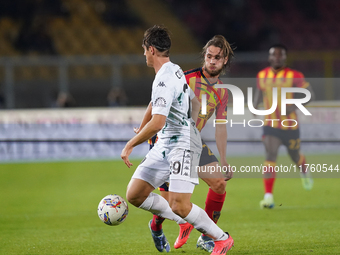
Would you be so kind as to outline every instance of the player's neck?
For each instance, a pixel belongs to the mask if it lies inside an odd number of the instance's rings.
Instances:
[[[207,78],[210,83],[213,83],[217,82],[217,81],[219,77],[219,75],[215,76],[211,76],[206,72],[204,68],[202,68],[203,73],[206,78]]]
[[[286,66],[283,66],[275,69],[275,68],[271,66],[271,70],[275,73],[277,73],[286,68]]]
[[[156,58],[154,62],[154,65],[153,65],[156,75],[158,72],[165,63],[170,62],[170,58],[168,57],[163,57],[159,58]]]

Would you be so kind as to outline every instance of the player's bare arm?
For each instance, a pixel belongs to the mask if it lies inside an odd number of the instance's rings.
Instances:
[[[131,139],[126,145],[122,151],[121,156],[127,166],[130,168],[132,165],[128,158],[132,151],[134,147],[148,140],[149,139],[162,129],[165,124],[166,120],[166,116],[158,114],[154,114],[151,119],[140,132]]]
[[[226,157],[227,139],[227,130],[226,125],[216,125],[215,135],[216,145],[219,152],[221,165],[223,169],[223,166],[228,167],[228,165]],[[227,173],[226,180],[226,181],[231,179],[232,177],[232,171],[229,173]]]
[[[134,132],[137,134],[142,130],[147,123],[151,120],[152,116],[152,102],[150,102],[145,112],[141,123],[139,127],[138,128],[134,128]]]
[[[255,93],[254,100],[253,104],[255,109],[257,109],[257,108],[260,103],[261,101],[262,103],[262,91],[258,88],[256,88]]]

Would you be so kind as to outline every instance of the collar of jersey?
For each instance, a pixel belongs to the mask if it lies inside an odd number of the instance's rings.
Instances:
[[[275,76],[280,72],[286,69],[288,67],[284,66],[276,70],[274,68],[270,67],[270,69],[274,74]]]
[[[218,78],[217,81],[214,83],[210,83],[208,79],[208,77],[207,79],[205,75],[204,75],[202,67],[200,67],[200,71],[201,75],[204,79],[206,82],[206,84],[205,84],[201,82],[199,82],[200,84],[205,85],[213,86],[217,84],[220,80]]]

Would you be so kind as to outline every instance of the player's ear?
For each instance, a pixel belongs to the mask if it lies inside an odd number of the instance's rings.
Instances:
[[[150,50],[150,52],[153,56],[155,53],[155,48],[153,46],[149,46]]]
[[[224,65],[226,65],[228,61],[228,57],[225,57],[224,61]]]

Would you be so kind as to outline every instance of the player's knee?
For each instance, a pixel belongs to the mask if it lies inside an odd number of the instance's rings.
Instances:
[[[218,178],[219,179],[215,178],[217,179],[211,179],[212,181],[210,184],[210,189],[216,193],[220,194],[224,194],[225,193],[226,185],[226,181],[224,179]]]
[[[290,152],[290,156],[293,161],[293,162],[298,163],[300,158],[300,154],[297,152]]]
[[[266,160],[269,161],[275,162],[277,157],[277,152],[275,151],[269,151],[265,154],[267,154],[266,156]]]
[[[183,218],[184,218],[189,214],[190,210],[191,209],[189,205],[185,205],[185,204],[174,201],[173,200],[170,204],[170,206],[173,212],[177,215]]]
[[[134,193],[128,190],[126,194],[126,198],[129,203],[137,207],[138,207],[143,203],[146,198],[147,197],[144,197],[139,194]]]

